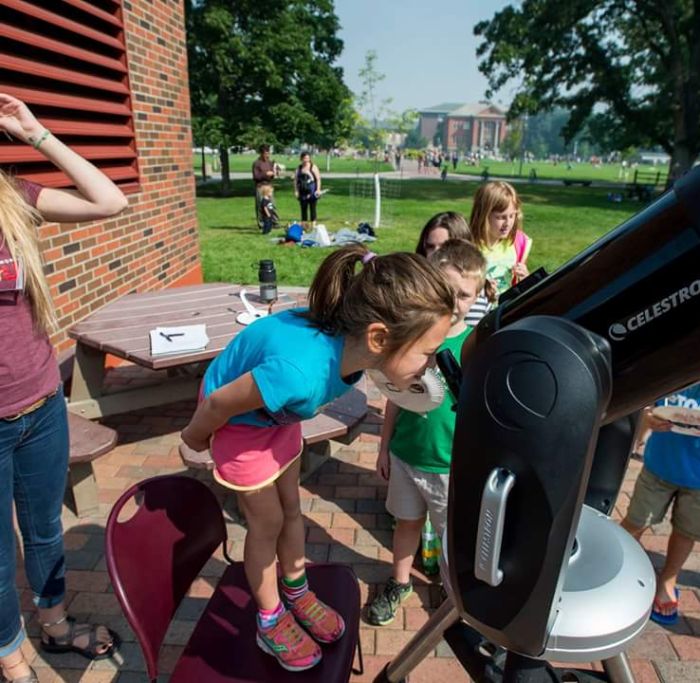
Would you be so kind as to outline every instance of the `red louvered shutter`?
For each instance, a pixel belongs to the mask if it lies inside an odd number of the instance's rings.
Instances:
[[[0,0],[0,90],[24,100],[41,121],[59,138],[101,169],[127,192],[139,190],[139,174],[133,122],[121,0]],[[29,146],[10,141],[0,135],[0,164],[14,173],[46,185],[57,187],[70,186],[70,181],[38,152]]]

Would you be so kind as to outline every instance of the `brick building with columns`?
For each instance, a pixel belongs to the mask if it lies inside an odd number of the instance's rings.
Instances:
[[[60,352],[73,346],[66,333],[69,327],[106,303],[123,294],[202,282],[192,166],[189,93],[183,0],[54,0],[0,0],[0,90],[22,99],[54,134],[102,169],[123,188],[129,199],[129,208],[115,219],[79,224],[43,224],[39,231],[48,276],[60,326],[53,340]],[[52,187],[69,187],[69,180],[32,148],[0,137],[0,166],[18,175]]]
[[[497,153],[507,133],[506,113],[494,105],[486,103],[445,103],[419,111],[419,130],[421,137],[448,153]]]

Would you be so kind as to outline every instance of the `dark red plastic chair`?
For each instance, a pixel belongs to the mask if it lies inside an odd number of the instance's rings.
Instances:
[[[109,516],[106,529],[106,555],[108,571],[117,597],[143,651],[149,679],[154,682],[158,676],[158,654],[170,622],[192,583],[218,546],[226,543],[226,531],[221,509],[213,493],[202,483],[186,476],[169,475],[146,480],[133,486],[118,499]],[[356,647],[361,670],[362,660],[358,639],[360,610],[360,596],[357,580],[351,568],[335,564],[309,565],[307,571],[310,584],[319,597],[337,609],[346,621],[346,633],[337,643],[323,646],[323,660],[319,665],[301,674],[284,671],[271,656],[262,652],[255,642],[255,624],[256,606],[250,592],[241,562],[233,562],[227,557],[227,566],[169,679],[171,683],[222,683],[285,682],[345,683],[349,680]],[[127,519],[119,520],[125,505],[133,500],[136,512]]]

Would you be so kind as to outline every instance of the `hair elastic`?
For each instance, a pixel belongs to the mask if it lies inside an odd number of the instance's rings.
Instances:
[[[35,141],[30,141],[33,147],[38,150],[44,141],[49,137],[50,133],[49,129],[44,129],[44,130],[40,137]]]
[[[367,265],[371,260],[377,256],[377,254],[371,251],[367,251],[362,257],[362,263],[363,265]]]

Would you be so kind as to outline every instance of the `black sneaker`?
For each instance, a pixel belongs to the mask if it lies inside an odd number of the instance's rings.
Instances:
[[[413,591],[411,582],[403,584],[398,582],[392,576],[387,583],[382,593],[378,594],[369,606],[367,613],[367,619],[370,624],[378,626],[383,626],[391,623],[394,619],[399,606]]]

